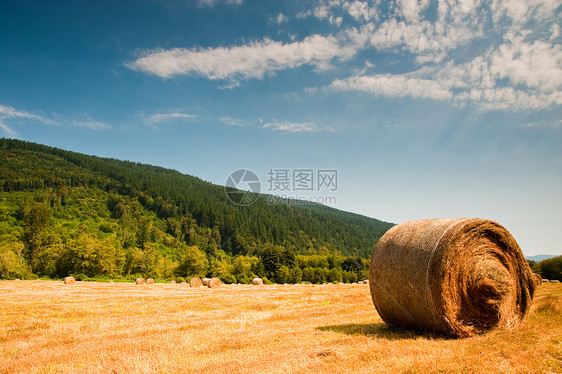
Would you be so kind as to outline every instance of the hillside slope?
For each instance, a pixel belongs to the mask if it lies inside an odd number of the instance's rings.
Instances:
[[[86,155],[18,140],[0,139],[0,187],[2,214],[0,224],[0,243],[6,244],[22,243],[22,256],[32,263],[41,251],[72,247],[72,240],[90,240],[94,247],[101,242],[106,241],[100,248],[115,247],[115,251],[122,259],[113,259],[114,267],[127,269],[126,274],[146,273],[151,265],[132,267],[133,258],[151,255],[154,261],[166,262],[168,267],[178,266],[186,255],[187,248],[196,248],[206,256],[200,256],[212,266],[213,259],[234,266],[233,259],[242,256],[262,259],[264,253],[272,252],[273,263],[254,264],[254,270],[265,265],[265,273],[273,276],[282,265],[289,269],[299,267],[295,259],[303,259],[307,256],[339,256],[341,262],[351,256],[369,257],[373,246],[392,224],[319,205],[298,206],[280,203],[270,204],[264,194],[250,206],[239,206],[231,203],[222,187],[176,171],[154,166]],[[103,250],[91,249],[91,257]],[[340,262],[333,260],[327,268],[336,266]],[[192,259],[183,264],[189,268]],[[68,272],[77,272],[75,267]],[[49,273],[43,269],[38,273]]]

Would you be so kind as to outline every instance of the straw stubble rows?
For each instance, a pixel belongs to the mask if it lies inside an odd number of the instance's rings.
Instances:
[[[114,283],[77,282],[71,286],[49,281],[0,281],[0,373],[202,373],[217,372],[240,373],[311,373],[315,372],[350,373],[417,371],[421,372],[444,371],[556,372],[560,368],[562,325],[560,310],[552,307],[531,314],[526,324],[512,332],[500,331],[474,338],[453,340],[438,336],[390,328],[381,321],[372,303],[367,285],[289,285],[279,286],[223,285],[219,288],[192,288],[185,284],[159,284],[138,286],[131,283]],[[536,299],[546,298],[558,306],[562,293],[561,285],[546,285],[541,287]]]

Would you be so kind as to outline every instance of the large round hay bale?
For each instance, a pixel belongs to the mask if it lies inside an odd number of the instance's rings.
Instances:
[[[196,288],[201,287],[202,283],[202,280],[198,277],[194,277],[190,279],[189,283],[190,287]],[[208,279],[207,277],[206,279]]]
[[[146,281],[146,284],[149,285],[153,285],[154,283],[154,279],[150,278],[149,277]]]
[[[542,283],[542,276],[540,274],[536,273],[532,273],[533,278],[536,284],[537,285],[541,285]]]
[[[64,284],[69,285],[74,285],[76,281],[74,277],[70,276],[69,276],[64,279]]]
[[[214,277],[210,279],[207,286],[210,288],[217,288],[221,286],[221,282],[219,278],[215,277]]]
[[[254,278],[252,282],[253,285],[263,285],[263,279],[259,278]]]
[[[211,279],[212,278],[204,278],[202,281],[202,285],[204,286],[208,286]]]
[[[138,285],[142,285],[145,284],[145,280],[142,278],[137,278],[136,280],[136,284]]]
[[[529,267],[517,243],[508,231],[497,223],[483,219],[431,219],[406,222],[391,228],[377,243],[371,259],[369,274],[369,285],[374,304],[381,318],[388,324],[417,329],[440,332],[457,337],[466,337],[483,333],[497,327],[508,328],[515,326],[523,319],[529,310],[536,286]]]

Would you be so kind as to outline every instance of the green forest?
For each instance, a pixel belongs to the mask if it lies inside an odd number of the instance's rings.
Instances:
[[[256,202],[248,206],[235,205],[226,197],[225,188],[176,171],[150,165],[86,155],[19,140],[0,139],[0,279],[62,278],[71,275],[80,280],[99,280],[110,279],[126,281],[140,277],[182,281],[193,276],[217,276],[225,283],[249,283],[255,277],[262,277],[266,282],[295,283],[353,282],[367,278],[368,259],[376,242],[393,224],[316,204],[298,204],[278,201],[272,205],[267,195],[260,195]]]

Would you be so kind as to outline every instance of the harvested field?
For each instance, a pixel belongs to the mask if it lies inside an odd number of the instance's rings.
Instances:
[[[425,334],[389,327],[377,315],[370,296],[368,285],[276,285],[257,287],[250,285],[223,285],[219,288],[192,288],[187,284],[156,284],[151,287],[139,287],[132,283],[78,282],[71,288],[59,281],[0,281],[0,373],[272,373],[317,373],[458,372],[549,373],[562,372],[562,285],[546,283],[537,290],[529,316],[522,325],[511,331],[495,330],[485,335],[463,339],[452,339],[439,335]]]

